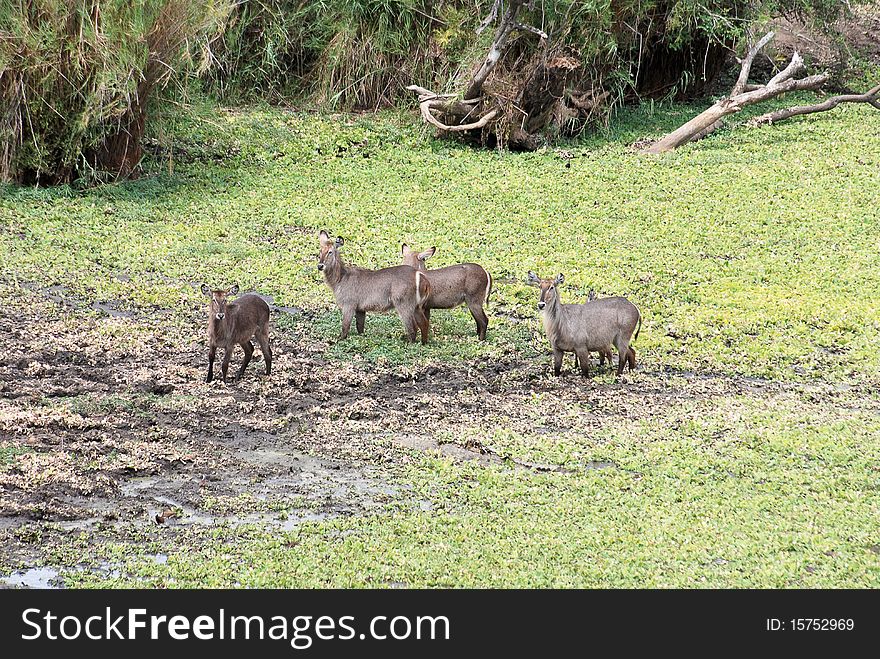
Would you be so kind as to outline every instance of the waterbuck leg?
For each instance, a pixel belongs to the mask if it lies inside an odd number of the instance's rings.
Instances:
[[[589,376],[589,352],[585,350],[576,353],[576,358],[580,365],[581,374],[584,378]]]
[[[346,339],[349,335],[352,319],[354,315],[355,311],[353,308],[347,308],[343,310],[342,323],[341,339]]]
[[[356,311],[355,313],[356,329],[358,334],[362,334],[364,333],[366,313],[365,311]]]
[[[265,361],[266,375],[270,375],[271,371],[272,357],[272,351],[269,342],[268,327],[264,327],[259,329],[256,335],[257,340],[259,344]]]
[[[561,372],[561,368],[563,359],[563,351],[553,348],[553,368],[555,376],[560,376]]]
[[[476,301],[468,301],[467,305],[476,323],[478,336],[481,341],[485,340],[488,323],[488,318],[480,303]]]
[[[627,359],[629,366],[631,373],[636,367],[636,356],[635,349],[630,345]]]
[[[617,376],[621,376],[628,361],[630,348],[627,340],[621,337],[620,336],[615,344],[618,352],[618,359]]]
[[[416,337],[419,327],[417,316],[420,312],[420,309],[416,308],[405,308],[397,307],[396,309],[403,325],[408,342],[413,343],[416,341]]]
[[[210,383],[213,379],[213,371],[214,363],[216,355],[216,346],[211,345],[209,349],[209,364],[207,374],[205,381],[206,383]]]
[[[254,347],[252,342],[249,340],[239,344],[244,349],[244,358],[242,363],[236,376],[236,380],[241,380],[247,366],[251,360],[254,351]]]
[[[423,345],[427,345],[429,330],[428,310],[416,309],[416,322],[421,332],[421,341]]]
[[[227,382],[227,376],[229,364],[234,350],[234,344],[225,348],[224,355],[221,366],[222,381],[225,383]]]

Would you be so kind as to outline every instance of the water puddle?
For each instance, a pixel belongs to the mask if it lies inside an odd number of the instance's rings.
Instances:
[[[49,567],[37,567],[24,570],[15,571],[7,577],[0,577],[0,587],[13,588],[54,589],[62,587],[59,583],[59,570]]]

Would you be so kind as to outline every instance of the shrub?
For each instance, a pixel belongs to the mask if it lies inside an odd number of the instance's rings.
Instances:
[[[195,57],[204,62],[208,41],[230,9],[229,0],[35,0],[0,4],[0,179],[53,184],[81,177],[127,176],[135,172],[142,155],[141,141],[148,107],[156,92],[181,73],[191,69]]]

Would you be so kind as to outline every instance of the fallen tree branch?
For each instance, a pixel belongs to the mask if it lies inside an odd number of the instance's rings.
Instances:
[[[730,95],[719,100],[709,108],[653,144],[647,149],[648,153],[658,154],[670,151],[684,144],[701,139],[710,134],[720,127],[725,117],[738,112],[744,108],[779,96],[793,91],[814,90],[822,86],[829,78],[829,74],[820,74],[798,78],[794,77],[804,70],[803,60],[798,53],[794,53],[789,64],[765,85],[748,84],[748,78],[754,59],[758,53],[774,36],[774,32],[768,32],[758,43],[751,47],[741,64],[741,71]]]
[[[867,103],[880,111],[880,85],[878,85],[864,94],[857,94],[841,95],[830,98],[821,103],[805,106],[796,106],[767,113],[751,120],[749,124],[754,126],[772,124],[779,122],[792,117],[832,110],[842,103]]]
[[[425,121],[446,132],[460,132],[480,129],[486,126],[498,114],[498,110],[493,110],[484,115],[476,122],[466,124],[448,125],[441,122],[431,113],[432,106],[430,101],[420,104],[421,113]]]

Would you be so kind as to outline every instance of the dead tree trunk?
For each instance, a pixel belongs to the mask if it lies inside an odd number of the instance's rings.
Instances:
[[[754,59],[760,51],[774,36],[774,32],[768,32],[758,43],[751,47],[743,60],[739,76],[730,94],[718,101],[705,111],[650,146],[646,152],[656,154],[670,151],[684,144],[703,138],[718,128],[725,117],[738,112],[744,108],[779,96],[792,91],[819,89],[829,78],[829,74],[822,74],[795,78],[804,68],[803,60],[798,53],[794,53],[789,65],[764,85],[753,85],[748,83],[748,79]]]
[[[513,149],[533,150],[538,146],[534,135],[550,118],[544,103],[532,101],[537,87],[543,85],[553,90],[543,96],[554,98],[560,94],[569,71],[580,65],[576,59],[561,57],[552,58],[536,70],[525,82],[521,91],[513,99],[487,93],[485,86],[492,72],[501,60],[515,31],[529,32],[546,41],[547,35],[541,30],[518,21],[520,11],[531,3],[521,0],[510,0],[499,18],[503,4],[501,0],[495,0],[489,14],[477,29],[478,34],[497,19],[499,22],[486,58],[475,72],[463,94],[439,94],[417,85],[411,85],[406,88],[418,94],[421,114],[424,120],[438,129],[442,135],[458,135],[469,141],[505,144]]]
[[[517,15],[524,2],[514,0],[509,3],[504,15],[500,22],[488,54],[482,65],[474,75],[464,96],[464,100],[472,100],[478,98],[482,93],[483,84],[500,60],[511,34],[518,26],[516,21]],[[488,21],[484,19],[477,31],[478,35],[492,21],[497,14],[501,0],[495,0]]]

